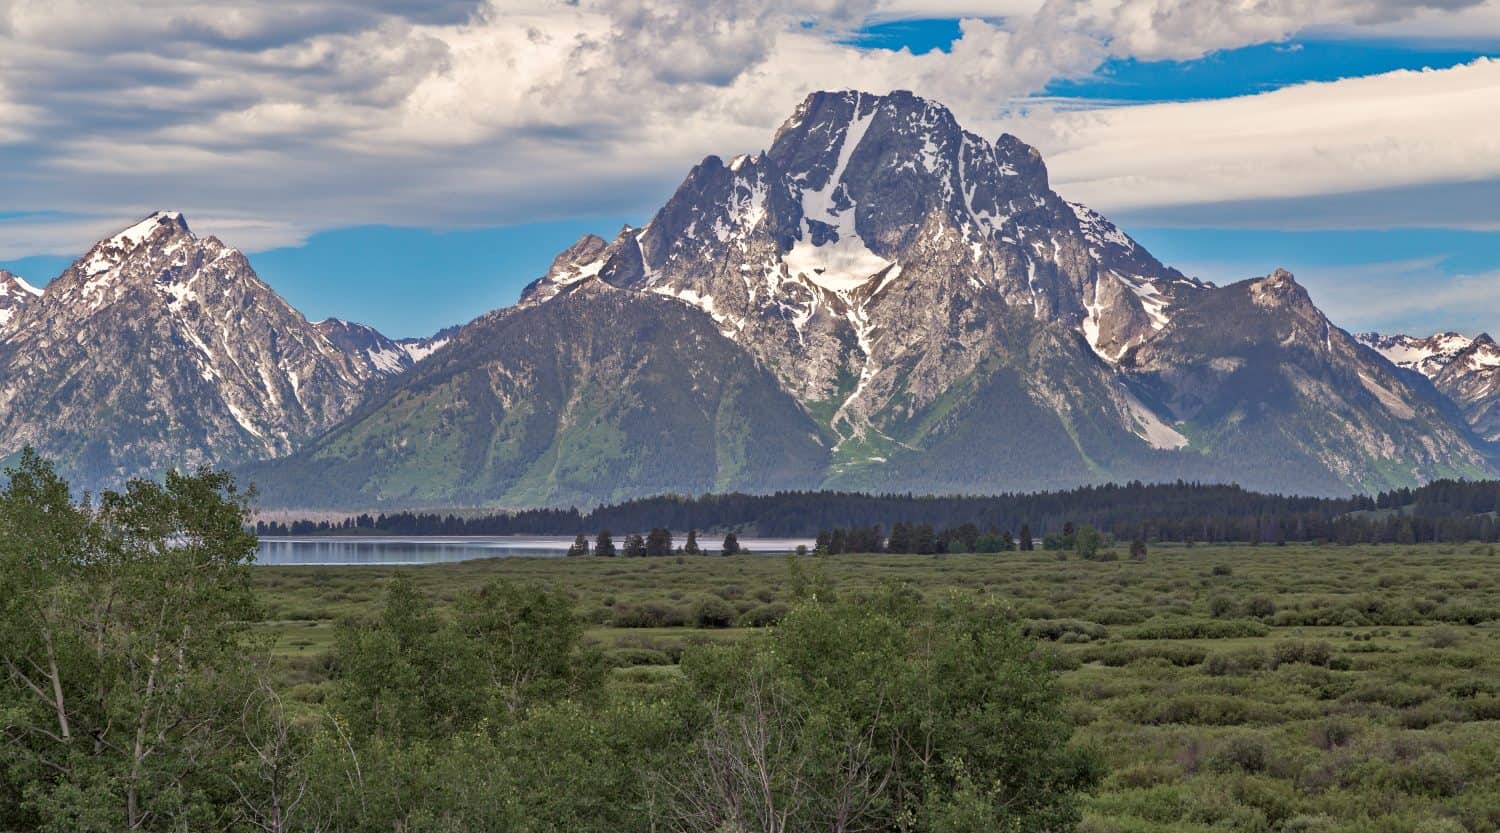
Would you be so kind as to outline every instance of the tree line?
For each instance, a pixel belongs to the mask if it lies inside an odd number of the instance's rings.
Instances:
[[[412,511],[358,515],[339,521],[258,522],[254,528],[261,535],[304,535],[365,532],[404,535],[595,535],[600,530],[688,529],[747,532],[765,536],[812,536],[823,530],[882,527],[893,531],[896,522],[942,530],[966,528],[1015,536],[1026,526],[1038,537],[1061,533],[1065,525],[1088,525],[1121,541],[1278,543],[1282,542],[1393,543],[1500,539],[1500,481],[1440,480],[1418,488],[1403,488],[1371,496],[1324,498],[1256,493],[1231,485],[1188,482],[1086,486],[1064,491],[988,496],[927,496],[816,491],[787,491],[766,495],[735,494],[650,497],[587,510],[546,508],[475,515]]]
[[[610,530],[601,530],[592,539],[579,532],[565,554],[569,556],[630,557],[656,557],[674,555],[700,555],[715,554],[725,556],[738,555],[748,551],[739,543],[737,535],[732,531],[725,534],[722,543],[717,550],[706,550],[699,543],[697,530],[689,529],[683,546],[674,546],[674,536],[670,529],[658,527],[652,529],[645,535],[631,533],[625,536],[621,546],[617,548]]]

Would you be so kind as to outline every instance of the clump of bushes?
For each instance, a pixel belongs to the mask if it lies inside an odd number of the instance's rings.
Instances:
[[[687,615],[681,608],[657,603],[648,603],[636,605],[616,605],[613,612],[612,626],[622,628],[645,628],[680,627],[687,624]]]
[[[1309,730],[1309,741],[1316,747],[1324,751],[1328,751],[1348,745],[1359,734],[1360,728],[1355,722],[1346,718],[1333,717],[1315,723]]]
[[[605,656],[611,666],[619,668],[642,666],[661,666],[673,664],[673,659],[665,652],[656,649],[641,647],[623,647],[610,650]]]
[[[1223,740],[1209,757],[1209,767],[1219,772],[1229,772],[1238,771],[1253,774],[1264,772],[1268,768],[1271,755],[1269,743],[1257,734],[1243,733],[1229,736]]]
[[[1368,682],[1356,688],[1347,695],[1347,699],[1355,702],[1383,704],[1398,709],[1406,709],[1420,704],[1432,698],[1436,692],[1426,687],[1397,682]]]
[[[789,606],[783,603],[776,603],[772,602],[754,607],[742,614],[739,620],[739,626],[747,628],[769,627],[779,623],[790,610]]]
[[[1456,629],[1450,626],[1442,625],[1430,629],[1425,633],[1422,642],[1427,646],[1434,649],[1444,649],[1454,647],[1462,641],[1462,634]]]
[[[1277,610],[1277,606],[1271,597],[1264,595],[1255,595],[1248,600],[1245,607],[1247,615],[1255,618],[1264,619],[1274,616]]]
[[[701,599],[693,606],[690,619],[692,624],[698,628],[727,628],[733,626],[739,617],[738,611],[723,599],[715,596]]]
[[[1228,596],[1220,595],[1209,600],[1209,614],[1215,618],[1230,618],[1238,614],[1239,606],[1234,599]]]
[[[1083,663],[1095,662],[1112,667],[1120,667],[1147,660],[1164,660],[1171,665],[1179,667],[1195,666],[1203,662],[1207,655],[1206,649],[1190,645],[1165,644],[1144,646],[1115,643],[1091,646],[1083,650],[1079,658]]]
[[[1303,663],[1328,668],[1333,658],[1332,646],[1325,640],[1284,640],[1275,644],[1272,651],[1274,661],[1277,665],[1292,663]]]
[[[1024,634],[1033,638],[1071,643],[1099,640],[1107,638],[1107,631],[1105,627],[1096,623],[1073,619],[1045,619],[1027,621],[1023,627]]]
[[[1392,770],[1391,779],[1395,787],[1410,794],[1442,798],[1456,795],[1463,785],[1463,774],[1457,765],[1448,756],[1433,752],[1427,752],[1414,760],[1397,764]]]
[[[1203,664],[1203,671],[1213,676],[1223,676],[1238,675],[1266,668],[1269,662],[1269,656],[1262,650],[1255,647],[1234,651],[1220,652],[1209,656]]]
[[[1225,639],[1266,636],[1270,630],[1262,623],[1245,620],[1217,620],[1184,619],[1180,620],[1150,620],[1128,634],[1129,638],[1150,640],[1159,639]]]

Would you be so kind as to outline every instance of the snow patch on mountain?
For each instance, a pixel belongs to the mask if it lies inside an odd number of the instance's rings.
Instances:
[[[859,93],[854,104],[855,117],[845,125],[836,162],[825,184],[816,190],[804,189],[800,195],[803,215],[801,235],[783,259],[791,273],[830,291],[845,292],[861,286],[893,263],[869,250],[855,229],[855,205],[842,181],[849,161],[874,119],[874,111],[861,114],[864,96]],[[815,228],[814,222],[826,226],[826,230]],[[824,242],[813,242],[821,235]]]

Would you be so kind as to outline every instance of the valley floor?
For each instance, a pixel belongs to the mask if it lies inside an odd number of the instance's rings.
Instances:
[[[588,637],[614,661],[613,685],[648,688],[669,682],[683,646],[696,640],[748,638],[789,606],[797,586],[847,595],[888,581],[908,584],[923,594],[988,593],[1008,601],[1058,661],[1077,731],[1074,741],[1096,748],[1110,773],[1085,806],[1085,833],[1240,831],[1452,833],[1500,830],[1500,556],[1488,545],[1429,545],[1412,547],[1157,547],[1144,562],[1060,560],[1048,552],[950,556],[851,555],[795,561],[768,556],[635,559],[516,558],[406,569],[428,595],[445,602],[495,576],[565,589],[589,625]],[[325,684],[323,663],[339,618],[373,615],[390,571],[382,568],[267,568],[253,571],[268,610],[260,629],[275,636],[291,692],[317,701]]]

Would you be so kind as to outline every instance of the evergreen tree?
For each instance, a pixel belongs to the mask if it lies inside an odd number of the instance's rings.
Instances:
[[[701,555],[703,552],[697,540],[697,533],[696,529],[689,529],[684,549],[684,553],[690,555]]]
[[[912,531],[910,525],[904,522],[896,522],[893,526],[887,545],[887,552],[903,554],[914,552],[912,537]]]
[[[583,533],[578,533],[574,542],[567,551],[567,556],[585,556],[589,554],[589,546],[586,537]]]
[[[733,531],[727,533],[724,539],[722,547],[722,555],[727,556],[739,554],[742,551],[737,537]]]
[[[606,529],[599,532],[597,536],[594,551],[596,556],[607,557],[613,557],[617,555],[617,551],[612,539],[611,532]]]
[[[622,552],[623,556],[628,557],[643,557],[647,555],[647,547],[644,538],[638,533],[628,534],[625,540]]]
[[[930,524],[919,524],[912,529],[912,551],[918,554],[933,554],[936,550],[936,540],[933,528]]]
[[[846,552],[847,538],[846,531],[842,528],[837,528],[832,531],[827,551],[829,555],[838,555]]]
[[[1023,524],[1021,528],[1020,535],[1019,550],[1028,552],[1034,550],[1034,542],[1031,529],[1029,524]]]
[[[978,527],[975,523],[969,522],[961,525],[957,528],[955,537],[962,545],[964,551],[969,552],[976,552],[980,535]]]
[[[658,527],[651,529],[645,541],[646,555],[651,556],[667,556],[672,554],[673,546],[673,539],[670,531],[665,528]]]

